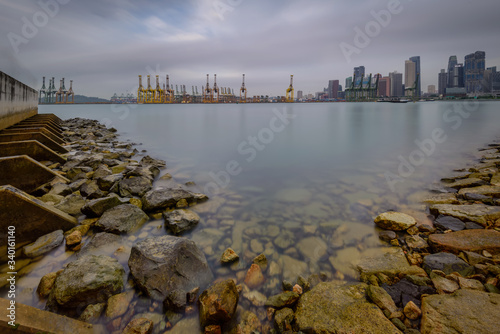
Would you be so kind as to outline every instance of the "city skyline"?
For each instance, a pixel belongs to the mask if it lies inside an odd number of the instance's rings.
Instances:
[[[405,73],[405,60],[420,55],[422,76],[419,83],[421,88],[438,84],[438,72],[446,67],[450,55],[457,55],[460,64],[465,56],[478,50],[486,51],[486,67],[500,66],[500,46],[493,42],[500,25],[496,17],[497,2],[488,0],[479,3],[445,0],[437,5],[430,1],[361,1],[354,4],[337,1],[311,1],[306,4],[298,1],[254,2],[243,0],[215,0],[170,1],[167,6],[153,0],[140,2],[123,0],[77,2],[68,0],[44,0],[37,2],[22,0],[11,2],[1,0],[0,26],[3,35],[0,41],[3,56],[0,62],[0,69],[39,90],[43,76],[72,79],[76,94],[109,98],[115,93],[137,92],[138,75],[169,75],[173,84],[202,87],[207,74],[217,74],[218,85],[238,89],[241,85],[241,76],[244,72],[249,95],[284,95],[289,82],[289,75],[294,74],[294,89],[313,94],[328,86],[330,80],[339,80],[342,86],[355,66],[364,66],[367,73],[380,74],[384,77],[393,72]],[[345,45],[350,45],[350,54],[345,52]],[[463,21],[471,23],[464,27]]]

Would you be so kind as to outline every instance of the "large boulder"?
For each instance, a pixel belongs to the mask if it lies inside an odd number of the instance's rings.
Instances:
[[[324,282],[319,284],[310,291],[303,294],[298,303],[295,315],[297,325],[300,330],[306,333],[353,333],[402,334],[384,315],[380,308],[374,304],[367,301],[366,296],[367,285],[362,283],[351,285],[339,285],[339,282]]]
[[[164,212],[163,216],[165,220],[165,227],[173,233],[177,235],[190,230],[194,228],[199,222],[200,218],[196,213],[190,210],[186,209],[180,209],[169,212]]]
[[[142,198],[143,208],[146,211],[157,211],[175,207],[178,202],[183,199],[187,201],[189,204],[193,204],[207,200],[209,198],[205,195],[191,192],[191,191],[180,188],[162,188],[164,189],[152,190],[148,191]]]
[[[106,302],[111,296],[121,292],[123,288],[123,281],[125,272],[123,267],[119,264],[117,260],[107,256],[101,255],[102,256],[88,255],[68,264],[62,273],[58,275],[56,279],[50,295],[48,305],[56,304],[65,308],[80,308],[83,310],[87,305]]]
[[[62,244],[64,237],[62,230],[57,230],[53,232],[40,237],[33,243],[30,244],[23,247],[23,252],[26,257],[33,258],[37,257],[48,252]]]
[[[58,209],[68,214],[73,216],[77,216],[81,215],[81,209],[86,203],[85,199],[80,195],[73,193],[64,198],[61,202],[55,206]]]
[[[107,232],[118,234],[133,232],[140,228],[143,224],[149,220],[149,217],[138,207],[132,204],[122,204],[106,211],[96,223],[95,226]]]
[[[141,197],[145,195],[152,187],[152,180],[146,177],[140,176],[139,177],[135,177],[123,179],[119,182],[119,191],[121,196],[124,197],[137,196]]]
[[[200,310],[199,311],[200,323],[203,328],[208,325],[222,325],[231,320],[235,313],[239,298],[239,295],[235,284],[233,280],[229,279],[218,283],[217,283],[210,287],[201,294],[198,300]]]
[[[474,274],[474,268],[458,257],[456,255],[444,252],[439,253],[431,254],[424,257],[423,263],[423,267],[429,275],[432,270],[438,270],[442,271],[446,274],[450,274],[454,272],[459,272],[462,276],[466,276]]]
[[[194,242],[185,238],[172,236],[161,236],[163,237],[147,238],[132,247],[131,254],[128,263],[132,275],[138,287],[142,289],[148,296],[154,299],[163,301],[172,291],[179,290],[186,292],[186,293],[196,287],[203,287],[209,284],[213,279],[213,275],[207,263],[205,256],[196,245]]]
[[[390,211],[383,213],[376,217],[374,221],[376,225],[384,229],[390,230],[397,231],[405,230],[417,224],[417,221],[411,216],[404,213]]]
[[[446,334],[467,333],[482,334],[497,333],[500,326],[500,319],[499,314],[500,306],[500,294],[489,293],[468,289],[459,289],[451,295],[433,295],[427,296],[422,299],[422,309],[421,334]]]
[[[429,236],[429,242],[432,248],[438,251],[445,251],[457,254],[462,251],[476,252],[479,253],[485,250],[493,254],[500,253],[500,233],[494,230],[478,229],[472,229],[470,230],[465,230],[443,234],[433,234]]]

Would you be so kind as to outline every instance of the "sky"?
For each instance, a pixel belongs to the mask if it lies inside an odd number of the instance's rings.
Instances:
[[[160,75],[160,84],[164,83],[167,74],[174,85],[198,86],[199,92],[206,81],[206,74],[210,74],[210,83],[213,84],[213,74],[217,74],[218,87],[230,87],[238,93],[244,72],[249,95],[284,95],[293,73],[295,90],[313,94],[328,86],[328,81],[338,79],[343,86],[355,66],[364,65],[367,73],[387,75],[395,70],[404,74],[404,61],[413,56],[421,56],[422,91],[427,92],[427,85],[437,85],[439,69],[447,68],[448,57],[455,54],[462,63],[465,55],[480,50],[486,52],[486,67],[500,66],[500,21],[498,0],[285,0],[0,0],[0,70],[37,89],[41,88],[43,76],[56,78],[57,89],[62,76],[66,81],[66,89],[72,79],[74,93],[108,99],[115,93],[137,92],[138,75],[150,76]]]

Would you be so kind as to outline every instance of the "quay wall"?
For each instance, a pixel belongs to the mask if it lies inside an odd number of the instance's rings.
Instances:
[[[38,91],[24,84],[10,76],[0,71],[0,130],[7,128],[25,119],[35,115],[38,113]]]

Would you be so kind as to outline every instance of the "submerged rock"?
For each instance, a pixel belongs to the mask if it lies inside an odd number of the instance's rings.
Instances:
[[[131,254],[128,262],[131,274],[140,289],[153,299],[163,301],[169,293],[175,290],[180,290],[186,293],[196,287],[201,287],[205,286],[212,281],[213,277],[204,255],[198,248],[193,241],[181,237],[169,236],[148,238],[138,243],[132,247]]]
[[[227,248],[222,255],[220,261],[223,263],[230,263],[239,260],[239,257],[233,249],[229,248]]]
[[[446,274],[450,274],[453,272],[459,272],[462,276],[466,276],[474,274],[474,268],[458,257],[456,255],[444,252],[439,253],[431,254],[424,257],[423,263],[423,267],[429,275],[432,270],[438,270],[442,271]]]
[[[89,255],[70,263],[56,279],[50,295],[48,305],[50,305],[52,301],[63,307],[70,308],[84,308],[90,304],[102,303],[107,301],[109,297],[122,291],[123,287],[124,270],[117,260],[106,256],[99,256]]]
[[[434,234],[429,236],[429,243],[431,244],[432,248],[438,251],[448,251],[457,254],[461,251],[480,252],[485,250],[493,254],[500,254],[500,233],[494,230],[476,229],[472,229],[470,230],[465,230],[443,234]]]
[[[140,228],[143,224],[149,220],[149,218],[143,211],[133,204],[123,204],[107,210],[95,224],[96,227],[107,232],[118,234],[125,233],[130,233],[135,231]]]
[[[366,296],[367,285],[362,283],[351,285],[339,285],[339,282],[329,282],[319,284],[310,291],[303,294],[297,305],[297,309],[295,313],[296,323],[300,331],[308,333],[346,333],[401,334],[401,332],[388,320],[377,306],[367,301]]]

